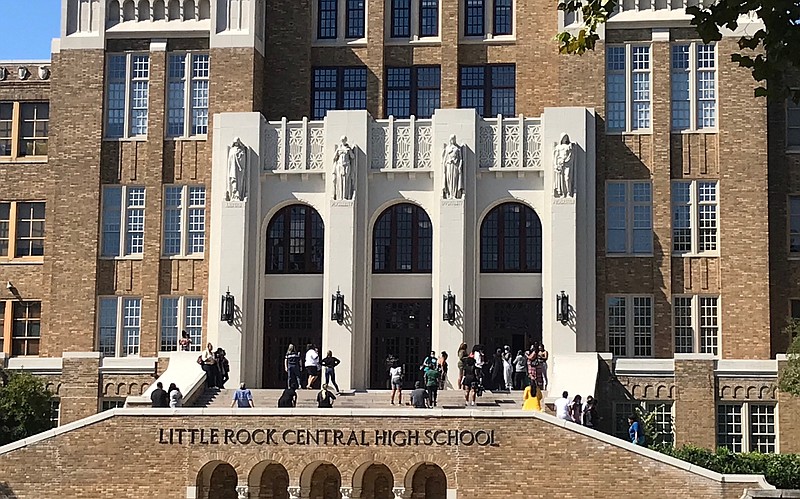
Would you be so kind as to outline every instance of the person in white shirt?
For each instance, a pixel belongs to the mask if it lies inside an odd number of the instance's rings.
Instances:
[[[320,362],[319,355],[314,345],[310,344],[309,343],[305,358],[305,369],[306,369],[308,378],[307,383],[307,388],[312,389],[319,376],[319,368]]]
[[[562,398],[557,399],[554,404],[555,408],[556,415],[558,419],[566,420],[570,420],[569,409],[568,411],[570,401],[569,400],[567,391],[562,392]]]

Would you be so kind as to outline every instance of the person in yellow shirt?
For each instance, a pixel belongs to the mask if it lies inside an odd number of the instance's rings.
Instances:
[[[542,411],[542,406],[541,401],[543,397],[542,393],[535,381],[532,380],[531,384],[524,389],[522,410]]]

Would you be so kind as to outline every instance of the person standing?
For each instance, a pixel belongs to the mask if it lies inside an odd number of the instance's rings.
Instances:
[[[474,406],[477,393],[479,386],[479,380],[477,374],[477,369],[475,366],[475,359],[472,357],[466,357],[464,360],[464,376],[462,380],[462,388],[465,394],[465,405],[470,405]]]
[[[411,405],[415,408],[428,408],[429,395],[426,389],[422,388],[421,382],[417,381],[415,383],[415,388],[412,392],[410,397],[411,399]]]
[[[437,364],[437,359],[435,351],[431,351],[430,354],[425,357],[420,365],[419,369],[422,375],[422,381],[424,387],[425,379],[425,374],[429,368],[435,368]]]
[[[542,407],[541,403],[542,397],[542,392],[535,383],[525,387],[523,395],[523,405],[522,409],[525,410],[542,411]]]
[[[217,348],[215,355],[216,364],[218,371],[217,387],[224,389],[224,384],[228,381],[230,368],[229,363],[227,359],[225,350],[221,348]]]
[[[477,379],[478,386],[482,386],[484,383],[484,354],[482,345],[475,345],[473,348],[472,357],[474,360],[474,373]]]
[[[439,389],[442,390],[446,389],[447,377],[449,366],[447,361],[448,355],[446,351],[442,351],[440,356],[438,360],[438,369],[440,374],[439,381]]]
[[[543,389],[547,391],[548,383],[548,378],[547,374],[549,354],[545,348],[544,344],[539,344],[538,358],[540,363],[540,368],[541,374],[543,381]]]
[[[246,388],[246,384],[242,382],[239,389],[235,391],[233,399],[231,404],[231,408],[235,406],[241,408],[250,408],[254,407],[254,404],[251,391]]]
[[[568,413],[569,411],[569,420],[578,424],[582,424],[582,418],[583,410],[582,397],[579,395],[575,395],[573,401],[570,403]]]
[[[554,404],[555,406],[556,418],[564,420],[570,420],[569,411],[569,402],[568,396],[569,396],[567,391],[562,391],[562,397],[556,400]],[[530,383],[535,384],[535,379],[532,379]]]
[[[287,374],[287,387],[291,387],[293,384],[297,387],[301,386],[301,360],[300,355],[296,350],[294,344],[289,344],[285,358],[285,370]]]
[[[170,407],[169,394],[163,389],[163,385],[160,381],[156,383],[156,388],[151,394],[151,406],[154,408],[166,408]]]
[[[385,365],[387,377],[387,384],[386,386],[388,390],[393,388],[392,384],[392,380],[391,369],[396,366],[399,360],[393,353],[389,353],[385,360]]]
[[[337,396],[340,392],[338,385],[336,382],[335,371],[336,366],[340,365],[340,361],[338,358],[334,357],[331,350],[328,350],[325,358],[321,362],[324,369],[325,379],[325,384],[329,385],[332,384],[336,390]]]
[[[399,363],[398,359],[394,358],[393,363],[389,370],[390,381],[392,389],[391,404],[394,405],[395,393],[398,393],[398,404],[402,406],[402,394],[403,372],[402,367]]]
[[[629,436],[632,443],[636,445],[643,446],[645,445],[645,435],[643,427],[636,414],[632,414],[628,417],[629,431]]]
[[[189,335],[187,331],[182,330],[181,334],[181,338],[179,341],[180,351],[190,351],[192,342]]]
[[[308,377],[307,386],[308,390],[314,388],[319,376],[319,354],[314,344],[308,344],[305,356],[305,367]]]
[[[198,360],[200,363],[206,375],[206,388],[214,388],[218,386],[217,381],[218,372],[216,364],[216,360],[213,349],[213,345],[209,342],[207,345],[207,349],[203,352]]]
[[[328,385],[323,383],[321,389],[317,396],[318,408],[333,408],[333,403],[336,398],[328,389]]]
[[[492,363],[490,368],[491,378],[489,389],[495,391],[500,391],[505,389],[504,374],[504,365],[502,348],[497,348],[492,359]]]
[[[171,383],[167,391],[169,396],[169,408],[177,408],[182,406],[182,400],[183,396],[181,392],[175,383]]]
[[[597,423],[599,419],[599,416],[596,408],[597,400],[590,395],[587,398],[587,400],[583,410],[583,417],[582,421],[583,425],[590,428],[594,428]]]
[[[437,398],[440,378],[441,374],[439,370],[435,368],[428,368],[425,373],[425,387],[428,393],[428,398],[430,407],[435,407],[437,403]]]
[[[296,392],[298,385],[293,382],[284,390],[279,399],[277,406],[280,408],[291,408],[296,407],[297,396]]]
[[[462,343],[459,347],[457,353],[458,358],[457,365],[459,370],[458,385],[460,389],[464,375],[464,360],[468,355],[468,347],[466,343]]]
[[[504,379],[505,385],[505,389],[509,391],[513,390],[513,358],[510,346],[506,345],[502,354]]]
[[[525,377],[526,369],[526,357],[523,353],[522,350],[518,350],[517,354],[514,360],[514,388],[518,390],[522,389],[526,385],[524,381]]]

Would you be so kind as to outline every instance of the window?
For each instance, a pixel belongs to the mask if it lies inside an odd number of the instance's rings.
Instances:
[[[421,37],[435,37],[439,35],[439,0],[420,0],[420,14],[419,29]]]
[[[365,0],[347,0],[347,11],[346,15],[347,29],[347,38],[352,39],[363,38],[365,35]]]
[[[791,319],[800,321],[800,299],[790,299],[790,317]]]
[[[432,269],[432,224],[425,210],[413,204],[405,203],[389,207],[378,218],[373,229],[373,273],[430,273]]]
[[[652,325],[653,321],[653,308],[651,296],[608,296],[607,301],[607,326],[608,350],[616,356],[627,357],[652,357],[653,353],[652,349],[653,337]]]
[[[141,299],[133,297],[102,297],[99,301],[99,334],[98,349],[104,356],[138,356],[140,351],[141,323]]]
[[[788,197],[789,229],[789,253],[795,255],[800,255],[800,195],[794,195]],[[2,226],[0,226],[0,255],[2,255]]]
[[[202,256],[204,252],[205,234],[206,188],[202,186],[180,186],[172,185],[165,188],[164,207],[164,216],[163,255],[168,256]]]
[[[201,297],[185,297],[169,296],[161,298],[160,345],[160,352],[177,351],[182,331],[186,331],[191,342],[190,351],[201,351],[202,341],[202,327],[203,301]]]
[[[337,109],[349,110],[358,109],[366,109],[367,68],[363,67],[331,67],[326,68],[313,68],[313,92],[312,115],[313,119],[320,119],[324,118],[328,110]]]
[[[292,205],[282,209],[271,219],[267,231],[267,250],[266,273],[305,273],[314,274],[323,272],[324,237],[324,226],[321,218],[314,208],[304,205]]]
[[[431,118],[435,109],[440,108],[440,96],[441,72],[439,66],[416,66],[404,68],[387,68],[386,115],[398,118],[407,118],[412,115],[424,119]]]
[[[650,181],[616,181],[606,183],[606,208],[607,218],[606,223],[607,253],[628,255],[633,254],[652,254],[653,250],[652,219],[652,190]]]
[[[145,54],[119,54],[108,56],[107,68],[106,137],[115,138],[146,137],[148,126],[149,70],[149,56]]]
[[[717,445],[728,449],[734,452],[742,452],[746,451],[766,453],[777,453],[777,443],[775,427],[775,405],[765,404],[741,403],[739,404],[720,404],[717,408]]]
[[[410,37],[411,6],[411,0],[391,0],[391,37],[395,38],[400,37]]]
[[[52,397],[50,404],[50,420],[52,428],[58,427],[60,423],[60,398],[56,397]]]
[[[316,39],[322,41],[341,41],[366,38],[366,0],[316,0],[315,6],[316,24]],[[338,27],[343,25],[344,29]]]
[[[671,91],[672,129],[676,131],[689,130],[712,129],[716,127],[716,60],[715,45],[709,44],[691,43],[672,46],[672,68]]]
[[[468,37],[485,37],[490,38],[498,36],[513,35],[513,18],[514,4],[513,0],[464,0],[465,13],[464,30],[464,35]]]
[[[519,203],[505,203],[496,207],[486,215],[481,226],[481,272],[505,272],[542,273],[542,229],[541,222],[537,214],[529,207]]]
[[[718,185],[716,181],[674,181],[672,185],[672,223],[673,253],[693,255],[718,254]]]
[[[787,148],[800,148],[800,103],[796,102],[791,98],[788,98],[786,105],[786,142]],[[2,136],[2,118],[0,118],[0,136]],[[0,138],[0,155],[2,155],[2,138]],[[0,108],[0,114],[2,114],[2,110]]]
[[[317,38],[320,39],[337,39],[337,8],[338,0],[318,0],[318,15]]]
[[[511,35],[513,26],[512,22],[513,14],[513,9],[512,0],[494,0],[494,24],[493,29],[494,35]]]
[[[718,355],[720,333],[719,328],[719,298],[715,296],[673,296],[673,328],[675,348],[675,353],[707,353]]]
[[[125,404],[125,398],[101,398],[101,412],[113,409],[120,408],[124,408]]]
[[[461,66],[459,84],[460,88],[459,101],[459,108],[474,108],[483,117],[493,117],[497,115],[511,116],[515,115],[515,65],[487,65],[485,66]]]
[[[132,186],[107,186],[103,188],[102,211],[102,230],[101,257],[119,257],[133,255],[139,255],[143,254],[144,230],[145,188]]]
[[[4,260],[23,259],[40,259],[44,254],[45,220],[45,202],[0,202],[0,259]]]
[[[41,302],[20,302],[16,301],[11,304],[12,312],[11,355],[16,356],[34,356],[39,355],[40,332],[41,322]]]
[[[168,86],[167,135],[173,137],[179,137],[204,135],[208,134],[209,88],[210,62],[208,54],[185,54],[170,54],[168,65]]]
[[[632,414],[637,414],[641,417],[652,414],[654,418],[655,428],[657,435],[647,435],[648,439],[670,444],[674,443],[673,409],[674,403],[670,400],[661,400],[615,402],[613,409],[613,413],[614,427],[613,428],[614,436],[629,441],[629,427],[627,419]]]
[[[608,131],[621,132],[650,129],[651,113],[651,58],[649,45],[607,46],[606,54],[606,127]]]
[[[48,154],[49,102],[0,102],[0,160],[6,159],[15,160],[24,157],[42,157]]]
[[[484,18],[485,10],[485,0],[465,0],[466,15],[465,30],[465,36],[483,36],[485,33],[485,22]]]

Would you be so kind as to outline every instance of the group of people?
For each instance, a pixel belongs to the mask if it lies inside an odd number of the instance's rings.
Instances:
[[[171,383],[168,388],[168,390],[164,390],[162,382],[156,382],[156,389],[151,394],[151,406],[154,408],[174,408],[181,407],[183,396],[180,390],[175,383]]]
[[[332,351],[328,350],[326,356],[321,359],[316,345],[312,344],[307,345],[304,358],[292,343],[286,351],[284,367],[287,374],[287,389],[314,389],[318,387],[317,381],[321,379],[320,370],[324,368],[324,386],[333,385],[338,395],[340,391],[336,381],[335,368],[340,364],[340,360],[333,355]]]
[[[214,352],[213,345],[209,342],[205,351],[198,357],[197,362],[202,368],[206,375],[206,388],[224,388],[224,384],[228,381],[230,368],[228,359],[226,357],[225,349],[219,348]]]
[[[422,361],[419,368],[421,379],[415,380],[415,391],[420,388],[425,392],[425,403],[420,407],[433,407],[437,406],[438,391],[446,387],[448,368],[448,354],[444,351],[437,357],[436,352],[432,351]],[[388,373],[389,384],[391,388],[391,404],[395,405],[395,396],[399,405],[403,405],[402,398],[403,383],[405,375],[402,362],[391,353],[387,357],[386,362]],[[411,405],[418,407],[414,402],[412,393]]]
[[[554,404],[557,418],[573,422],[593,429],[597,424],[599,420],[599,416],[597,408],[597,399],[590,395],[583,401],[581,396],[577,394],[570,399],[568,391],[564,391],[561,398],[557,399]]]
[[[496,391],[507,391],[525,389],[534,395],[547,387],[547,363],[549,355],[543,344],[536,342],[526,351],[518,350],[515,357],[508,345],[497,349],[492,357],[488,358],[483,345],[475,345],[470,352],[465,342],[461,344],[458,351],[459,385],[465,392],[465,405],[475,405],[475,398],[482,395],[485,389]],[[531,390],[535,385],[536,391]]]

